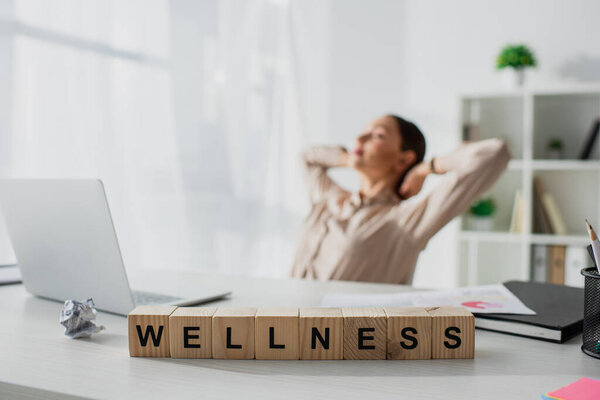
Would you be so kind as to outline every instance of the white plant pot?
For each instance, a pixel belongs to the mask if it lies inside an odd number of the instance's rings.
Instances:
[[[502,76],[503,86],[507,89],[517,89],[522,88],[525,84],[525,68],[512,68],[508,67],[503,69]]]
[[[548,149],[546,153],[546,158],[556,160],[563,159],[563,152],[562,150],[554,149]]]
[[[471,215],[469,219],[470,223],[470,229],[476,231],[492,231],[493,229],[493,218],[491,217],[483,217],[473,216]]]
[[[515,83],[516,87],[523,87],[525,83],[525,68],[516,68],[515,70],[514,68],[515,79]]]

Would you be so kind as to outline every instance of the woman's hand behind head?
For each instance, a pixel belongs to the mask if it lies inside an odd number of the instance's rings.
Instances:
[[[405,200],[419,193],[427,176],[431,173],[429,163],[421,162],[409,170],[406,175],[399,190],[400,197]]]

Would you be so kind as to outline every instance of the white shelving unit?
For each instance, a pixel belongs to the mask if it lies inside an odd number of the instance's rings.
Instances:
[[[480,126],[482,139],[496,137],[504,139],[510,148],[513,159],[509,163],[507,170],[486,196],[490,195],[498,206],[494,218],[494,230],[489,232],[469,231],[468,214],[462,216],[460,236],[458,282],[462,285],[474,285],[505,281],[511,279],[530,280],[531,248],[532,244],[586,246],[588,242],[583,219],[588,218],[592,224],[600,226],[600,137],[595,145],[589,160],[579,160],[578,157],[594,120],[600,115],[600,85],[587,85],[542,89],[526,89],[509,92],[475,93],[464,95],[461,99],[461,136],[464,124],[475,123]],[[533,176],[540,176],[546,191],[553,195],[568,227],[568,235],[539,234],[533,231]],[[523,198],[523,233],[509,233],[515,193],[520,188]],[[559,160],[546,159],[546,145],[551,138],[560,138],[564,145],[564,158]]]

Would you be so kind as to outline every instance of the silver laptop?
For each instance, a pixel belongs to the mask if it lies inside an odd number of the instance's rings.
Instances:
[[[183,298],[176,295],[131,291],[103,185],[100,180],[86,179],[57,180],[52,179],[0,179],[0,209],[4,217],[21,272],[25,288],[32,294],[46,298],[61,301],[72,299],[80,300],[92,297],[98,309],[126,316],[137,305],[149,304],[194,305],[224,297],[231,292],[215,289],[199,289],[197,298]]]

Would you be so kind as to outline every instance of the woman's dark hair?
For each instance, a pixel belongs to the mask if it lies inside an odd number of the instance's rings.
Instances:
[[[395,188],[395,193],[400,196],[399,190],[403,182],[408,171],[416,165],[423,161],[426,149],[426,145],[424,136],[420,130],[415,124],[396,115],[391,114],[388,116],[392,117],[396,120],[402,141],[401,149],[405,151],[410,150],[414,151],[416,155],[416,159],[414,163],[410,165],[396,183]]]

